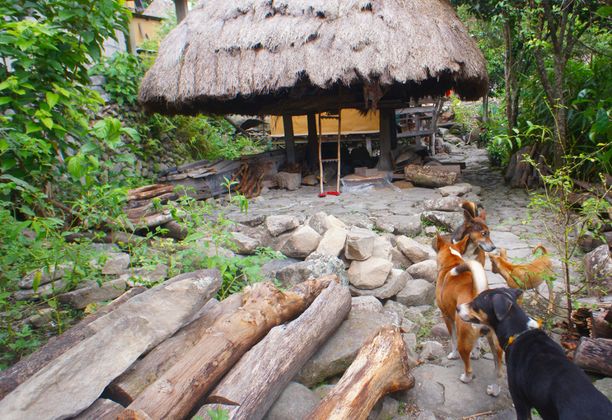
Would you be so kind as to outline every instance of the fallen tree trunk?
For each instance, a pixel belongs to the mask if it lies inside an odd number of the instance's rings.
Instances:
[[[72,419],[74,420],[115,420],[117,416],[123,411],[123,406],[111,400],[100,398],[93,403],[90,407],[77,416]]]
[[[241,303],[241,294],[234,294],[220,303],[215,300],[211,300],[205,305],[201,316],[183,328],[172,337],[166,340],[156,347],[143,358],[134,363],[129,369],[111,383],[107,388],[108,396],[126,406],[130,404],[143,390],[154,382],[161,376],[198,342],[205,332],[220,316],[230,313],[235,312]]]
[[[395,327],[383,327],[373,339],[362,347],[354,361],[333,389],[307,418],[309,420],[352,419],[350,420],[366,419],[376,402],[384,395],[388,393],[413,388],[415,379],[409,372],[407,351],[399,329]]]
[[[50,362],[80,342],[93,335],[97,331],[89,326],[91,323],[96,320],[116,309],[133,297],[145,291],[145,287],[137,287],[131,289],[113,301],[82,320],[77,324],[59,336],[51,338],[44,346],[34,353],[24,358],[9,368],[0,373],[0,399],[4,398],[7,394],[13,390]]]
[[[612,376],[612,363],[609,362],[612,360],[612,341],[611,339],[582,337],[576,350],[574,357],[574,362],[583,369],[588,371],[607,376]]]
[[[210,403],[220,403],[238,406],[232,412],[231,419],[262,419],[286,386],[315,352],[337,328],[349,313],[351,306],[351,296],[348,288],[332,282],[300,317],[286,325],[274,327],[266,337],[241,358],[237,365],[226,375],[218,386],[212,391],[207,400]],[[204,416],[210,407],[206,406],[198,414]]]
[[[133,418],[138,415],[151,417],[153,419],[177,419],[186,417],[205,395],[234,364],[237,360],[266,334],[272,327],[292,319],[302,312],[330,282],[336,280],[336,276],[328,276],[300,283],[287,292],[278,291],[271,283],[257,283],[244,292],[243,304],[235,313],[220,317],[190,351],[155,382],[139,395],[122,414],[121,418]]]
[[[127,197],[128,201],[137,200],[151,199],[164,194],[173,192],[175,186],[168,184],[153,184],[134,189],[129,191]]]
[[[404,167],[405,179],[417,186],[430,187],[439,187],[453,185],[456,181],[460,173],[460,166],[430,166],[408,165]]]
[[[77,415],[92,404],[111,381],[127,369],[139,356],[157,345],[190,321],[194,314],[216,293],[220,286],[220,273],[216,270],[200,270],[198,279],[191,278],[160,285],[134,297],[113,311],[90,324],[96,333],[75,345],[40,370],[0,401],[0,418],[7,420],[15,419],[64,418]]]

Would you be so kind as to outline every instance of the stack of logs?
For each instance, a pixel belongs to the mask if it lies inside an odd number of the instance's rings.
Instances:
[[[587,308],[582,308],[575,310],[572,314],[572,318],[575,324],[577,331],[583,335],[580,339],[574,354],[574,362],[584,370],[607,376],[612,376],[612,365],[610,362],[612,358],[612,310],[609,306],[594,310]]]
[[[181,419],[196,415],[206,415],[211,408],[223,407],[232,419],[261,419],[306,362],[346,318],[352,306],[349,289],[338,284],[336,276],[327,276],[298,284],[288,291],[280,291],[269,283],[258,283],[221,302],[211,299],[221,285],[220,273],[214,269],[180,275],[150,290],[133,289],[4,372],[0,376],[0,419],[40,418],[115,419]],[[399,328],[383,327],[359,352],[356,359],[333,390],[310,415],[310,419],[346,418],[365,419],[374,405],[384,394],[413,387],[414,380],[409,371],[406,349]]]

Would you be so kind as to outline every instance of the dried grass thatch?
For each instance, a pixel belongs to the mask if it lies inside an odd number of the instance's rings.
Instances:
[[[483,56],[447,0],[204,0],[163,40],[157,60],[144,79],[140,91],[140,101],[148,110],[166,113],[226,113],[259,114],[304,113],[308,111],[352,107],[366,108],[376,106],[381,97],[386,101],[399,101],[440,93],[451,88],[465,98],[475,99],[483,95],[487,88],[488,79]]]

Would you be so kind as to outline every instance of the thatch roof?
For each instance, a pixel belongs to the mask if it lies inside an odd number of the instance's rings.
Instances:
[[[464,98],[476,99],[486,92],[488,81],[484,58],[447,0],[205,0],[200,2],[162,42],[157,60],[143,80],[140,92],[140,101],[148,110],[166,113],[195,113],[280,114],[285,112],[300,113],[346,107],[368,108],[377,105],[381,95],[385,101],[404,101],[408,99],[440,94],[451,88]]]

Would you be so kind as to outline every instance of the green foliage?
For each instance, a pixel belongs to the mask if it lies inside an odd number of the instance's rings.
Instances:
[[[459,97],[453,94],[450,99],[451,103],[450,104],[451,109],[454,115],[454,121],[462,128],[460,128],[463,133],[468,133],[477,126],[478,110],[476,106],[471,106],[461,101]]]
[[[229,415],[228,411],[219,407],[215,409],[208,409],[207,413],[211,420],[229,420]]]
[[[109,58],[105,58],[95,66],[90,69],[90,74],[104,76],[105,80],[104,91],[108,93],[111,99],[120,106],[127,104],[133,106],[136,102],[140,81],[144,75],[144,67],[139,57],[126,52],[116,52]]]

